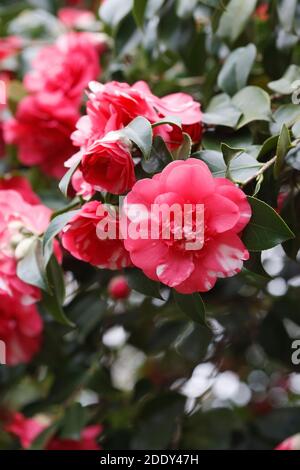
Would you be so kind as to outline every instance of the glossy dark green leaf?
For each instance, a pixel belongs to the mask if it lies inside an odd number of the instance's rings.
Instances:
[[[82,157],[82,153],[80,152],[79,151],[74,160],[73,164],[65,174],[61,180],[59,184],[59,188],[62,193],[67,197],[68,195],[68,189],[73,175],[77,169],[81,161]]]
[[[252,217],[243,234],[242,239],[249,251],[260,251],[269,249],[290,239],[294,238],[294,234],[275,210],[264,202],[254,197],[248,197],[248,202],[250,203],[252,212]]]
[[[173,296],[181,311],[184,313],[195,322],[203,325],[207,326],[206,319],[206,314],[205,305],[199,293],[192,294],[188,295],[178,293],[177,291],[173,290]]]
[[[154,174],[162,171],[166,165],[172,161],[172,156],[167,146],[161,136],[155,136],[153,140],[153,144],[151,150],[150,156],[148,160],[143,159],[141,163],[142,167],[144,171],[150,174]]]
[[[129,269],[128,272],[128,282],[130,287],[138,292],[156,298],[161,299],[160,288],[160,283],[153,281],[146,276],[144,274],[141,270],[137,269]]]
[[[45,262],[46,266],[48,262],[52,253],[52,244],[53,240],[61,231],[67,224],[78,212],[78,210],[73,210],[59,215],[52,220],[49,225],[44,235],[43,240],[43,250]]]
[[[138,26],[142,28],[144,23],[144,18],[148,0],[133,0],[133,15]]]
[[[214,97],[210,102],[203,116],[203,122],[208,125],[223,126],[227,126],[233,128],[237,125],[242,113],[238,108],[234,106],[229,96],[225,94],[221,94]]]
[[[279,177],[284,161],[286,155],[291,146],[290,134],[288,129],[284,123],[283,125],[279,137],[277,145],[276,154],[277,157],[274,166],[274,175],[277,179]]]
[[[34,239],[26,255],[18,262],[17,267],[17,273],[18,277],[26,283],[37,287],[46,291],[50,290],[48,285],[45,268],[45,263],[43,255],[43,250],[42,241],[39,239]]]
[[[69,439],[79,441],[81,437],[82,431],[86,423],[87,417],[85,408],[79,403],[75,403],[66,410],[66,411],[60,427],[59,435],[61,439]]]
[[[239,129],[248,124],[255,121],[271,121],[271,103],[269,95],[262,89],[258,87],[254,86],[249,86],[242,89],[237,93],[234,96],[232,100],[233,105],[241,111],[243,115],[239,121],[237,127]]]
[[[230,0],[229,4],[227,5],[223,14],[222,14],[217,32],[217,35],[228,40],[233,43],[240,35],[244,29],[254,10],[257,2],[257,0]]]
[[[233,95],[241,89],[246,86],[248,78],[252,68],[256,55],[256,48],[254,44],[249,44],[248,46],[235,49],[227,58],[222,68],[218,77],[218,84],[219,88],[230,95]]]
[[[293,85],[295,81],[300,79],[300,67],[296,65],[292,64],[288,68],[283,76],[279,79],[275,81],[268,83],[268,87],[273,91],[279,94],[286,95],[290,95],[293,93],[294,89]]]
[[[151,152],[152,142],[152,127],[149,121],[143,117],[139,116],[132,121],[120,132],[123,134],[133,142],[141,151],[145,159],[149,158]]]

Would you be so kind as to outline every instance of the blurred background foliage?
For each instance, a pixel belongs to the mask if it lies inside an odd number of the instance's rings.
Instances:
[[[101,445],[106,449],[267,449],[300,430],[300,368],[291,362],[292,340],[300,337],[300,272],[298,251],[299,237],[281,247],[263,252],[262,259],[257,255],[240,275],[217,284],[216,288],[203,296],[211,328],[187,320],[186,314],[175,305],[167,290],[160,293],[153,284],[133,269],[126,272],[132,291],[127,300],[115,301],[108,296],[107,285],[113,274],[108,271],[99,271],[68,256],[64,260],[67,294],[65,313],[76,325],[75,330],[57,323],[42,304],[41,310],[46,324],[42,351],[28,366],[0,367],[0,388],[1,410],[21,410],[27,417],[39,414],[51,416],[61,433],[73,435],[89,421],[102,423]],[[17,74],[9,89],[9,103],[13,110],[24,93],[21,82],[35,48],[47,42],[52,42],[65,30],[56,15],[59,8],[67,5],[89,8],[97,15],[92,30],[105,32],[110,38],[110,49],[102,58],[104,71],[100,81],[117,80],[132,83],[137,80],[146,80],[157,95],[184,90],[202,103],[206,131],[202,149],[207,160],[220,154],[221,142],[244,149],[256,146],[265,160],[274,154],[281,124],[294,125],[300,117],[300,106],[291,104],[291,83],[300,77],[300,6],[296,0],[267,1],[245,0],[107,0],[101,5],[96,1],[29,0],[25,1],[0,0],[0,36],[14,34],[24,38],[26,48],[5,66]],[[299,184],[300,155],[297,148],[289,158],[289,165],[276,180],[271,170],[257,188],[260,198],[276,207],[278,194],[287,188],[288,196],[281,215],[295,228],[299,227]],[[257,86],[271,97],[272,121],[251,119],[239,129],[234,96],[247,85]],[[67,204],[54,182],[39,173],[37,169],[21,169],[46,204],[57,210]],[[19,444],[0,429],[0,448],[16,448]],[[1,162],[3,172],[18,166],[13,150],[9,149],[9,159]],[[253,107],[252,114],[262,113],[264,96]],[[228,97],[218,104],[211,99],[221,92]],[[255,185],[249,184],[246,190],[252,195]],[[243,99],[251,107],[251,96]],[[297,128],[293,128],[294,137],[299,137]]]

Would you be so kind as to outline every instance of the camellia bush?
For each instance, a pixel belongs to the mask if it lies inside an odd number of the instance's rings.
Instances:
[[[296,0],[195,0],[3,1],[0,6],[0,383],[0,449],[132,449],[300,449],[300,353],[300,176],[300,6]]]

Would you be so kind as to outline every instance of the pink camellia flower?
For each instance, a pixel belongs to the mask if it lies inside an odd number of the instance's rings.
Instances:
[[[0,60],[3,60],[17,53],[20,49],[22,45],[22,39],[16,36],[9,36],[5,38],[0,38]]]
[[[99,267],[111,269],[119,269],[131,265],[129,255],[125,249],[122,241],[119,237],[119,222],[115,213],[110,214],[110,208],[97,201],[92,201],[83,205],[79,212],[73,218],[64,228],[62,234],[62,241],[63,247],[71,253],[76,258],[82,260]],[[112,230],[111,234],[105,232],[106,228],[101,229],[100,223],[107,224],[109,223]]]
[[[16,191],[22,196],[23,200],[32,205],[40,204],[41,202],[38,196],[34,193],[28,180],[22,176],[16,175],[15,176],[9,175],[10,176],[5,175],[4,177],[0,178],[0,190],[6,190],[11,189]]]
[[[78,168],[73,175],[71,180],[72,186],[77,196],[81,196],[86,201],[92,198],[92,197],[95,193],[95,191],[92,186],[83,179],[83,177],[82,172]]]
[[[59,9],[58,14],[59,19],[63,24],[69,28],[76,28],[81,29],[88,28],[96,19],[94,14],[90,10],[73,8],[71,7],[67,7]]]
[[[47,426],[44,417],[39,416],[32,418],[27,418],[21,413],[14,413],[5,426],[5,431],[10,433],[19,438],[21,444],[24,449],[28,449],[37,437]],[[56,436],[50,438],[50,439],[46,445],[45,450],[100,450],[101,448],[97,442],[97,438],[101,433],[103,429],[101,425],[90,425],[83,429],[79,440],[67,439],[62,439]]]
[[[116,276],[111,279],[108,285],[108,292],[109,294],[112,298],[117,300],[122,299],[126,299],[129,295],[131,290],[128,284],[126,277],[122,275],[118,275],[120,276]]]
[[[130,253],[132,263],[144,271],[148,277],[174,288],[181,293],[205,292],[212,289],[217,279],[232,276],[241,271],[243,261],[249,259],[249,253],[238,236],[250,220],[251,210],[244,193],[231,182],[223,178],[214,179],[206,164],[199,160],[191,158],[185,161],[180,160],[172,162],[159,174],[150,179],[143,179],[137,182],[125,199],[124,208],[125,215],[122,219],[122,228],[125,247]],[[165,217],[174,204],[184,218],[170,216],[169,219]],[[160,215],[156,208],[162,209],[164,214]],[[124,220],[128,226],[124,233]],[[154,230],[155,238],[152,234],[153,226]],[[142,226],[145,232],[140,231]]]
[[[75,127],[79,114],[70,101],[66,100],[62,100],[56,95],[36,95],[25,97],[19,104],[15,118],[6,122],[4,126],[4,136],[7,143],[19,145],[19,158],[22,163],[28,166],[38,165],[45,173],[58,178],[62,177],[65,171],[64,167],[64,163],[74,152],[74,148],[70,139],[70,136]]]
[[[300,434],[297,434],[293,436],[286,439],[274,448],[276,449],[274,450],[300,450]]]
[[[267,3],[263,3],[257,7],[254,13],[254,16],[261,21],[264,22],[268,21],[269,17],[270,17],[269,8],[269,4]]]
[[[27,73],[24,79],[24,83],[29,92],[54,93],[68,99],[72,100],[75,105],[80,103],[85,88],[91,80],[95,80],[100,75],[99,55],[97,49],[96,44],[92,39],[92,33],[88,33],[70,32],[58,38],[57,42],[53,45],[44,47],[39,53],[33,64],[33,70]]]
[[[84,428],[82,432],[79,440],[67,439],[62,439],[57,437],[53,437],[48,444],[46,449],[49,450],[101,450],[101,446],[97,442],[97,438],[102,431],[102,425],[91,425]]]
[[[130,152],[131,148],[131,143],[128,139],[118,137],[117,131],[106,134],[105,138],[97,140],[87,148],[84,154],[80,165],[80,169],[83,177],[86,182],[91,184],[94,189],[100,191],[104,189],[113,194],[122,194],[131,189],[135,181],[134,163]]]
[[[45,429],[45,424],[41,422],[35,418],[27,418],[21,413],[15,412],[9,419],[4,428],[5,431],[19,438],[22,447],[25,449],[29,448],[38,435]]]
[[[26,363],[30,362],[32,358],[39,350],[41,345],[43,324],[35,305],[27,305],[23,301],[8,295],[1,295],[0,310],[0,340],[4,342],[6,349],[6,364],[12,366],[22,363]]]
[[[152,123],[154,123],[167,116],[174,115],[180,118],[183,125],[183,130],[191,135],[192,140],[196,142],[200,140],[202,130],[200,104],[195,102],[189,95],[182,93],[177,93],[160,98],[152,94],[147,84],[142,81],[137,82],[131,86],[125,83],[121,83],[113,81],[105,84],[94,82],[90,83],[90,87],[89,100],[87,104],[87,115],[82,117],[77,124],[77,129],[72,136],[75,145],[86,148],[96,140],[100,139],[110,131],[118,130],[129,124],[136,116],[143,116]],[[182,133],[176,126],[166,125],[161,125],[154,129],[155,134],[160,134],[172,146],[181,144],[182,139]]]
[[[19,279],[16,273],[17,261],[24,256],[36,237],[44,232],[48,226],[52,210],[34,200],[32,204],[33,196],[31,190],[18,180],[15,189],[0,189],[0,293],[4,293],[12,297],[15,297],[24,303],[29,304],[39,299],[40,295],[39,289],[26,283]],[[29,197],[32,202],[27,202]]]

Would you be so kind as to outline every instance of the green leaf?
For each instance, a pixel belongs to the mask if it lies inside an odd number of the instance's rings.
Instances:
[[[203,122],[208,125],[223,126],[235,128],[241,116],[241,111],[234,106],[230,97],[226,94],[221,94],[214,97],[210,102],[205,113],[203,115]]]
[[[61,424],[61,428],[58,436],[62,439],[69,439],[73,440],[78,441],[80,440],[82,431],[86,423],[87,417],[85,408],[79,403],[75,403],[67,409],[64,417]]]
[[[237,148],[233,148],[229,146],[226,144],[222,143],[221,145],[221,149],[225,163],[228,167],[229,165],[231,160],[242,153],[243,151],[243,149]]]
[[[258,154],[257,159],[259,160],[265,156],[272,152],[275,154],[279,136],[277,135],[276,135],[268,138],[263,144]]]
[[[194,323],[187,326],[182,334],[178,338],[175,344],[175,348],[178,353],[179,354],[188,360],[199,363],[202,362],[207,354],[207,351],[213,337],[213,334],[211,330],[205,326]]]
[[[277,9],[279,20],[281,24],[286,32],[291,32],[292,30],[295,19],[296,13],[297,4],[297,0],[281,0],[281,2],[276,2],[277,4]]]
[[[295,124],[300,118],[300,106],[295,104],[286,104],[288,105],[283,105],[278,108],[273,115],[273,121],[270,126],[271,131],[273,135],[275,134],[279,134],[281,130],[283,124],[285,124],[288,128]]]
[[[172,152],[173,158],[175,160],[185,160],[190,157],[192,146],[192,141],[188,133],[183,133],[183,142],[177,149]]]
[[[141,151],[145,159],[149,158],[151,152],[152,142],[152,127],[149,121],[143,117],[139,116],[132,121],[120,132],[132,141]]]
[[[148,0],[134,0],[133,3],[133,10],[132,8],[133,15],[137,25],[141,28],[143,28],[144,22],[144,18]]]
[[[43,254],[42,241],[39,239],[35,239],[32,244],[27,253],[17,264],[17,273],[18,277],[26,283],[37,287],[48,292],[49,288],[47,281],[45,270],[45,264]]]
[[[44,235],[43,240],[43,250],[45,261],[45,265],[47,265],[52,253],[52,242],[54,238],[58,235],[65,226],[78,212],[78,210],[73,210],[59,215],[52,220],[49,225]]]
[[[202,144],[204,149],[211,150],[220,151],[221,143],[225,143],[231,147],[236,148],[243,148],[245,149],[250,146],[253,142],[253,137],[248,128],[244,127],[238,131],[228,132],[227,133],[228,129],[217,129],[213,132],[209,131],[205,133],[202,139]]]
[[[235,94],[232,100],[233,105],[241,111],[243,115],[238,123],[237,128],[239,129],[248,124],[254,121],[270,121],[271,117],[271,104],[269,95],[265,91],[258,87],[254,86],[248,86],[239,91],[237,94]]]
[[[184,397],[174,392],[170,392],[168,393],[162,393],[149,399],[142,403],[139,412],[137,425],[135,427],[133,437],[131,443],[131,448],[137,450],[157,450],[169,448],[176,430],[176,423],[183,414],[185,401]]]
[[[300,79],[300,67],[296,65],[292,64],[293,65],[290,65],[281,79],[268,83],[268,87],[273,91],[279,94],[284,95],[290,95],[292,94],[294,90],[293,86],[292,86],[295,81]]]
[[[74,162],[72,166],[65,174],[59,183],[59,187],[60,191],[64,194],[65,197],[68,197],[68,190],[71,179],[73,175],[77,169],[81,161],[82,157],[82,153],[78,152],[74,157]]]
[[[283,220],[272,207],[260,200],[249,196],[247,201],[250,203],[252,211],[252,217],[243,234],[242,239],[249,251],[260,251],[269,249],[290,239],[294,238],[294,234]]]
[[[218,79],[218,86],[226,93],[230,95],[234,95],[239,90],[246,86],[249,75],[256,57],[256,48],[254,44],[250,44],[245,47],[238,48],[231,53],[227,58],[219,74]]]
[[[298,171],[300,171],[300,144],[299,144],[290,149],[286,156],[286,163],[291,167]]]
[[[262,264],[261,259],[261,252],[252,252],[249,260],[245,262],[243,268],[242,272],[246,277],[249,281],[259,285],[264,285],[272,279],[265,270]]]
[[[222,14],[217,31],[217,35],[222,38],[228,39],[232,44],[237,39],[244,30],[247,23],[253,13],[256,6],[257,0],[231,0],[227,6],[224,13]]]
[[[205,162],[208,166],[214,177],[225,177],[227,168],[225,163],[224,160],[222,153],[217,151],[211,150],[202,150],[192,154],[192,158],[197,158]]]
[[[143,159],[141,163],[142,169],[147,173],[153,174],[161,172],[168,163],[172,162],[172,156],[162,137],[158,135],[154,137],[150,156],[148,160]]]
[[[29,449],[30,450],[44,450],[51,438],[55,435],[58,428],[59,423],[56,422],[51,425],[42,431],[33,441]]]
[[[53,255],[50,260],[47,267],[47,277],[51,290],[51,294],[44,292],[43,295],[42,303],[45,308],[52,317],[57,321],[62,324],[73,328],[75,326],[66,316],[63,310],[63,304],[65,296],[64,278],[62,270],[55,256]]]
[[[250,154],[251,148],[246,151],[242,149],[238,149],[232,148],[225,144],[222,144],[221,147],[225,163],[227,164],[226,176],[238,183],[243,183],[258,173],[262,166],[260,162]]]
[[[141,270],[137,269],[129,269],[128,272],[128,283],[131,289],[133,289],[147,296],[153,297],[155,298],[162,299],[160,292],[160,283],[153,281],[146,276],[144,274]]]
[[[296,138],[300,138],[300,119],[297,121],[296,121],[292,128],[292,132],[294,137]]]
[[[168,116],[152,124],[152,128],[158,127],[158,126],[162,125],[166,125],[166,124],[178,127],[181,129],[182,127],[181,119],[177,116]]]
[[[205,306],[200,294],[196,293],[195,294],[187,295],[181,294],[174,290],[173,291],[173,296],[181,311],[184,313],[195,322],[205,326],[207,326],[206,319],[206,315]]]
[[[283,124],[280,135],[278,140],[276,154],[276,160],[274,166],[274,178],[278,178],[284,162],[284,159],[287,153],[291,146],[290,134],[288,129],[285,124]]]
[[[132,8],[133,0],[122,0],[122,3],[118,0],[106,0],[101,6],[99,10],[99,15],[103,22],[110,26],[110,27],[115,28],[125,16],[129,13]]]

